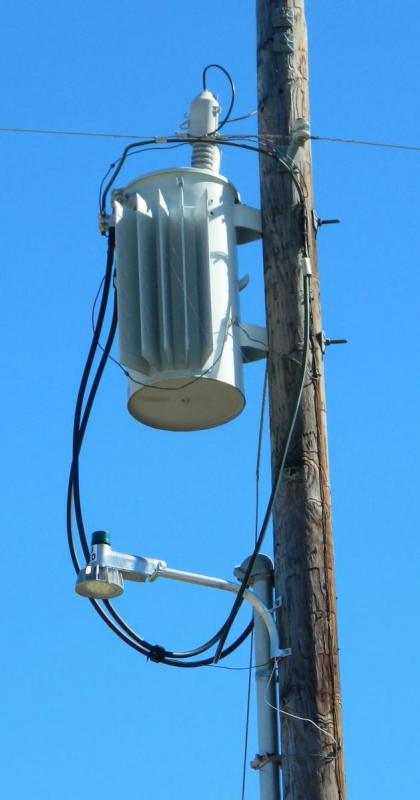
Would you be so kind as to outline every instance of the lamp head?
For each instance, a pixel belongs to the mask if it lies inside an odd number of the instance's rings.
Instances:
[[[93,563],[95,555],[92,549],[91,563],[81,570],[78,575],[75,588],[76,592],[80,595],[92,599],[110,599],[118,596],[122,594],[124,590],[124,584],[122,574],[117,568],[97,563]],[[93,532],[91,542],[92,548],[96,546],[105,546],[109,550],[111,546],[111,539],[110,534],[106,531],[101,530]]]
[[[88,565],[80,571],[76,583],[75,590],[79,595],[93,599],[110,599],[118,596],[122,594],[124,590],[124,584],[122,575],[120,571],[112,567],[96,565]]]

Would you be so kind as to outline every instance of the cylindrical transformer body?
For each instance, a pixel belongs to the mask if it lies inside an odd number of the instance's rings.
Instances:
[[[137,420],[156,428],[178,431],[206,429],[228,422],[239,415],[245,405],[239,325],[239,294],[236,251],[237,247],[236,209],[239,199],[236,190],[226,178],[209,171],[191,168],[180,168],[153,173],[142,177],[113,195],[116,231],[118,317],[121,361],[129,375],[128,410]]]

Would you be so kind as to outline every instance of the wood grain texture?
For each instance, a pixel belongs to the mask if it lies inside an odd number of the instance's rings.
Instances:
[[[315,237],[311,219],[313,209],[311,151],[308,142],[296,158],[306,186],[311,261],[313,273],[311,292],[311,351],[302,403],[273,517],[276,591],[284,600],[278,616],[282,647],[292,647],[292,657],[282,660],[280,670],[280,707],[285,711],[310,719],[333,736],[337,744],[311,724],[281,714],[283,797],[287,800],[345,800],[345,788],[339,677],[334,568],[322,353],[315,337],[322,330]],[[304,241],[301,205],[290,176],[271,159],[262,156],[260,160],[267,321],[270,347],[269,371],[272,468],[275,475],[296,395],[298,375],[303,346],[303,288],[300,261]],[[303,0],[257,0],[259,133],[288,136],[296,118],[309,118],[307,39]],[[278,9],[288,9],[293,12],[294,52],[278,52],[278,40],[285,29],[278,27]]]

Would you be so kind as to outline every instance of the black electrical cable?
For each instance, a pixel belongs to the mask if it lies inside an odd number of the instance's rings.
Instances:
[[[241,604],[248,579],[249,575],[245,578],[230,615],[225,624],[224,631],[217,650],[215,661],[220,660],[224,645],[220,646],[222,639],[225,641],[233,621]],[[226,142],[232,146],[238,146],[248,150],[262,152],[275,159],[286,167],[291,174],[299,194],[302,205],[304,205],[304,199],[302,190],[299,183],[294,175],[292,170],[276,152],[269,151],[265,148],[255,147],[238,143]],[[129,145],[124,151],[119,163],[104,192],[102,200],[102,208],[105,208],[106,194],[119,172],[129,151],[135,147],[141,147],[143,143],[135,143],[135,145]],[[264,536],[266,528],[271,514],[272,504],[270,501],[266,514],[267,521],[265,526],[262,530]],[[257,554],[256,552],[249,565],[249,573],[251,572],[252,566]],[[306,243],[307,232],[305,226],[305,250],[307,253],[307,241]]]
[[[119,616],[107,600],[105,606],[121,627],[127,631],[127,636],[111,621],[97,601],[91,600],[92,604],[111,629],[133,648],[150,658],[174,666],[196,667],[209,665],[233,652],[245,639],[252,630],[252,622],[231,646],[224,649],[219,645],[216,657],[194,662],[185,662],[176,660],[203,652],[219,640],[220,631],[222,631],[225,639],[233,621],[231,617],[234,609],[223,627],[208,643],[187,653],[173,653],[157,646],[152,646],[134,633]],[[83,374],[75,415],[75,431],[77,417],[80,425],[81,408],[95,352],[99,344],[99,337],[104,319],[109,291],[110,276],[109,271],[109,257],[111,246],[113,251],[115,239],[115,230],[111,227],[109,232],[110,240],[108,250],[107,267],[98,318],[93,339]],[[68,528],[71,532],[71,509],[75,486],[79,505],[76,515],[82,546],[86,544],[88,560],[89,553],[81,513],[78,480],[78,455],[81,442],[80,440],[76,461],[72,465],[69,495],[70,517]],[[302,204],[304,207],[304,196],[299,183],[291,168],[276,151],[240,143],[223,140],[220,143],[264,154],[274,159],[289,171],[296,187]],[[131,150],[145,147],[156,143],[156,138],[127,145],[102,195],[101,202],[101,212],[105,211],[107,195]],[[195,141],[208,141],[208,137],[185,137],[181,141],[179,137],[168,137],[167,143],[191,144]],[[73,543],[69,534],[70,549],[73,563],[77,572],[79,567]],[[242,584],[238,592],[242,595],[235,611],[235,617],[242,600],[246,586]],[[84,432],[89,415],[83,414]],[[109,355],[104,347],[104,365]],[[307,253],[306,230],[305,226],[305,250]],[[266,513],[269,519],[271,506]],[[110,272],[112,275],[112,260]],[[249,577],[245,576],[246,583]],[[154,657],[157,652],[159,657]]]
[[[73,456],[74,460],[70,473],[67,501],[67,526],[69,547],[72,560],[76,573],[81,569],[78,561],[73,538],[71,516],[74,497],[74,465],[77,461],[94,399],[104,370],[115,335],[117,323],[117,307],[115,294],[112,321],[106,344],[103,348],[102,356],[89,394],[81,421],[77,451]],[[124,621],[115,610],[109,601],[104,601],[104,606],[121,628],[117,628],[105,613],[102,606],[95,600],[90,600],[95,610],[112,630],[126,643],[130,644],[139,652],[149,658],[155,647],[137,635]],[[195,657],[217,643],[224,626],[206,643],[190,651],[178,653],[162,649],[165,654],[164,662],[166,663],[166,656],[176,659]],[[233,648],[239,646],[249,633],[253,626],[251,621],[251,627],[246,629]],[[212,663],[213,658],[209,658],[203,663],[194,662],[196,666],[205,666]],[[233,651],[229,649],[225,655]]]
[[[108,193],[119,173],[120,172],[130,150],[136,147],[143,147],[156,144],[156,138],[151,138],[153,139],[143,140],[140,142],[135,142],[130,144],[125,147],[121,156],[115,163],[115,169],[111,176],[102,193],[100,208],[101,214],[105,213],[106,200]],[[101,185],[104,181],[109,173],[112,166],[112,164],[103,179]]]
[[[73,564],[76,572],[79,573],[80,567],[74,546],[71,521],[72,505],[79,490],[78,483],[75,484],[75,474],[78,474],[78,457],[93,403],[112,345],[115,335],[117,323],[117,306],[115,293],[113,315],[107,341],[103,349],[102,355],[86,404],[80,426],[76,452],[74,452],[72,465],[70,473],[67,500],[67,526],[69,546]],[[155,647],[140,637],[129,627],[115,610],[109,601],[104,601],[104,606],[121,628],[141,648],[140,652],[149,657]],[[164,650],[165,654],[175,659],[194,657],[204,652],[214,645],[220,637],[223,627],[206,643],[190,651],[180,653]],[[107,623],[111,621],[103,612],[102,606],[96,601],[92,601],[93,607]],[[113,624],[109,625],[114,632],[118,632]],[[80,497],[78,497],[79,512],[81,515],[80,502]],[[213,659],[209,659],[210,664]]]
[[[195,656],[212,646],[219,639],[220,631],[206,644],[187,653],[172,653],[162,648],[154,646],[139,637],[132,631],[115,611],[109,601],[104,601],[105,606],[115,619],[118,624],[126,631],[128,636],[112,622],[96,600],[91,600],[91,604],[110,628],[126,643],[139,652],[147,657],[161,662],[171,666],[188,667],[198,667],[211,665],[216,660],[212,657],[193,662],[185,662],[177,659]],[[253,627],[252,620],[247,628],[228,648],[220,649],[217,660],[224,658],[240,646],[250,633]],[[72,484],[74,469],[72,463],[71,479],[69,484],[68,505],[68,531],[71,532],[71,500],[73,495]],[[77,573],[80,569],[75,552],[72,538],[69,532],[69,543],[72,560]],[[93,400],[94,394],[90,394],[83,419],[83,434],[86,427],[87,421],[86,410],[89,414]],[[108,356],[108,347],[105,346],[101,361],[104,367]],[[154,651],[159,651],[159,658],[154,657]],[[226,631],[226,623],[221,630]],[[112,340],[115,333],[115,328],[112,333]]]
[[[250,634],[253,629],[253,620],[251,620],[249,624],[238,638],[229,646],[223,650],[222,658],[226,657],[236,650],[246,639]],[[181,666],[189,668],[191,667],[212,666],[214,665],[214,657],[209,657],[209,658],[194,662],[178,662],[171,659],[165,659],[163,663],[173,666]]]
[[[102,212],[101,202],[102,194],[102,189],[106,179],[110,173],[113,168],[119,163],[120,159],[117,159],[115,162],[111,163],[107,171],[101,181],[99,188],[99,208],[101,214]],[[148,147],[146,152],[177,149],[177,148],[185,146],[185,141],[180,143],[166,147],[162,145],[152,147]]]
[[[100,282],[95,298],[93,302],[91,314],[91,320],[92,330],[94,333],[96,325],[95,319],[96,311],[96,306],[100,296],[103,287],[104,281],[104,277],[103,277]]]
[[[74,497],[79,491],[79,485],[78,462],[80,450],[88,422],[91,410],[101,378],[107,362],[109,352],[111,348],[115,335],[117,324],[117,313],[116,294],[114,294],[114,306],[112,319],[109,333],[95,377],[90,390],[82,418],[79,422],[76,441],[73,445],[73,450],[72,461],[69,475],[66,510],[67,532],[69,546],[74,568],[77,573],[80,569],[80,565],[78,561],[74,545],[72,527],[72,514]],[[87,541],[85,542],[86,548],[83,544],[79,529],[79,535],[86,560],[89,560],[89,549]],[[80,496],[77,501],[80,508]],[[85,551],[87,547],[87,555]]]
[[[83,543],[88,548],[87,541],[82,539],[84,528],[81,511],[78,476],[78,458],[92,407],[102,375],[106,365],[116,332],[117,322],[117,299],[115,291],[113,314],[110,328],[106,343],[88,396],[82,418],[79,422],[79,428],[76,446],[73,453],[73,459],[70,472],[67,500],[67,528],[70,551],[75,571],[79,573],[80,567],[74,545],[72,526],[72,509],[74,505],[80,540],[84,551]],[[145,656],[149,656],[148,644],[135,635],[114,610],[108,601],[104,601],[104,605],[127,634],[135,639],[139,649]],[[106,623],[117,633],[121,632],[106,615],[102,607],[97,600],[91,600],[92,605]],[[124,637],[124,641],[129,642],[128,637]],[[85,560],[89,560],[89,548],[88,554]],[[80,401],[83,403],[84,392]],[[76,514],[76,507],[79,512]]]
[[[242,142],[228,140],[226,137],[217,137],[217,146],[227,146],[252,152],[264,155],[274,160],[289,173],[297,191],[303,208],[305,207],[305,198],[304,193],[293,168],[277,151],[275,147],[270,148],[252,145]],[[129,144],[124,150],[120,158],[115,162],[116,166],[111,176],[102,193],[101,204],[101,213],[105,214],[107,196],[123,166],[127,157],[131,150],[139,149],[139,153],[143,151],[143,148],[153,145],[157,142],[163,143],[163,137],[155,137],[155,138]],[[179,142],[183,144],[208,143],[211,138],[210,136],[203,137],[181,136],[175,136],[165,137],[168,145]]]
[[[67,530],[70,553],[75,571],[79,573],[80,567],[74,545],[72,526],[72,507],[74,506],[79,535],[86,560],[89,560],[89,547],[85,535],[80,503],[78,462],[80,450],[97,390],[114,340],[117,323],[117,302],[115,293],[113,314],[109,333],[96,374],[94,378],[82,416],[81,411],[94,355],[91,345],[78,394],[75,413],[73,443],[73,458],[70,473],[67,500]],[[109,627],[127,643],[149,658],[156,647],[140,637],[131,629],[114,609],[109,601],[104,601],[104,606],[120,628],[115,625],[106,614],[102,606],[95,600],[91,600],[92,605]],[[108,244],[107,266],[103,282],[104,286],[93,338],[99,347],[99,337],[103,324],[109,293],[109,288],[112,275],[114,236],[111,232],[111,240]],[[179,653],[160,648],[165,657],[160,660],[167,664],[167,656],[176,659],[194,657],[206,651],[217,642],[223,627],[206,643],[190,651]],[[240,645],[252,628],[252,623],[233,645],[233,649]],[[200,662],[193,662],[195,666],[205,666],[212,663],[213,658]],[[223,657],[233,651],[229,647]],[[181,660],[176,662],[177,666],[184,666]]]
[[[203,90],[207,89],[206,81],[207,73],[209,69],[214,68],[218,69],[224,73],[228,80],[230,85],[231,93],[231,98],[229,107],[227,113],[222,121],[214,131],[212,131],[211,135],[217,132],[219,132],[230,119],[234,105],[235,101],[236,94],[236,90],[235,85],[231,76],[229,72],[220,64],[215,63],[207,65],[204,69],[202,77],[203,83]]]
[[[129,627],[116,611],[108,600],[104,600],[104,605],[114,619],[127,635],[131,637],[133,641],[146,649],[150,658],[152,653],[158,649],[161,655],[159,661],[171,665],[190,666],[189,662],[185,662],[181,659],[192,658],[210,649],[219,639],[224,626],[208,641],[196,648],[188,651],[182,652],[171,651],[159,646],[153,645],[138,635],[133,629]],[[247,637],[253,628],[253,619],[249,625],[232,645],[232,650],[229,646],[224,652],[222,658],[224,658],[236,649]],[[193,666],[206,666],[213,663],[214,657],[209,658],[198,662],[193,662]],[[173,659],[178,662],[174,664],[167,659]]]
[[[101,378],[108,359],[115,335],[117,324],[117,298],[114,292],[114,305],[111,326],[98,368],[89,393],[85,408],[82,415],[82,408],[89,377],[104,321],[111,283],[114,252],[115,230],[111,228],[109,234],[106,272],[103,281],[103,288],[97,322],[94,328],[93,337],[78,393],[74,419],[73,442],[73,456],[70,472],[67,499],[67,533],[70,552],[75,571],[79,573],[80,567],[74,545],[72,526],[72,512],[73,506],[80,539],[85,558],[89,561],[89,546],[86,539],[81,509],[79,483],[79,454],[92,407]],[[120,633],[106,615],[101,606],[96,600],[92,600],[92,605],[104,620],[116,633]],[[148,656],[148,650],[143,645],[142,639],[138,638],[139,651]],[[124,627],[125,622],[116,615],[118,623]],[[113,613],[112,605],[108,604],[109,610]],[[131,634],[130,630],[127,626],[127,633]]]
[[[230,615],[225,624],[225,628],[218,647],[215,658],[216,663],[220,658],[223,650],[223,646],[234,619],[240,607],[253,564],[261,546],[267,528],[278,486],[281,479],[281,473],[274,485],[272,495],[269,502],[260,535],[259,540],[259,544],[249,562],[247,573],[241,586]],[[299,195],[303,208],[304,206],[304,198],[302,189],[291,167],[275,152],[267,150],[266,148],[256,147],[235,142],[222,142],[227,144],[256,152],[263,153],[274,159],[284,166],[290,173]],[[119,164],[104,193],[102,203],[103,209],[106,201],[106,194],[119,172],[130,149],[132,149],[136,146],[141,147],[143,143],[135,143],[135,145],[129,145],[124,151]],[[308,252],[307,239],[307,223],[305,218],[304,226],[305,254]],[[283,458],[284,463],[291,436],[292,429],[287,440],[287,444]],[[300,391],[296,408],[296,413],[293,420],[293,428],[301,397]],[[309,307],[306,316],[307,326],[309,330]],[[305,279],[305,289],[307,288]],[[204,137],[198,137],[202,140]]]
[[[84,557],[89,560],[89,546],[86,538],[80,506],[78,456],[80,448],[80,425],[84,398],[104,321],[111,286],[115,241],[115,229],[110,227],[108,238],[108,246],[106,266],[102,295],[98,313],[98,317],[92,339],[82,376],[75,406],[73,429],[73,451],[71,472],[72,478],[75,515],[77,521]]]
[[[75,549],[72,525],[72,507],[79,490],[78,481],[75,482],[75,476],[78,472],[78,457],[93,403],[114,340],[117,324],[117,305],[115,292],[113,314],[109,333],[96,374],[91,387],[80,424],[77,446],[73,454],[73,459],[70,472],[67,499],[67,531],[69,547],[72,560],[76,573],[80,571],[80,566]],[[90,601],[95,610],[112,630],[125,641],[148,658],[151,651],[144,646],[141,639],[137,636],[137,642],[133,642],[130,637],[132,632],[119,617],[115,611],[116,622],[126,629],[127,636],[109,619],[100,603],[96,600],[91,599]],[[107,600],[104,604],[109,612],[114,616],[114,610]],[[80,502],[80,497],[77,498],[81,515]],[[79,536],[81,539],[81,532],[79,528]]]
[[[264,517],[252,556],[249,560],[239,591],[234,602],[229,616],[225,624],[225,629],[219,641],[215,657],[215,664],[218,661],[227,637],[241,605],[256,558],[261,548],[270,520],[272,510],[282,478],[290,444],[296,421],[304,388],[310,340],[310,293],[309,289],[310,275],[304,275],[304,337],[303,352],[297,394],[290,421],[282,455]]]

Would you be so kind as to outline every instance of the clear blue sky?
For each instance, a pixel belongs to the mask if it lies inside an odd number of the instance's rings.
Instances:
[[[2,178],[2,523],[3,541],[1,785],[7,798],[64,799],[112,798],[122,790],[128,797],[240,798],[247,673],[217,669],[176,670],[148,663],[114,637],[73,590],[74,578],[65,539],[65,499],[75,395],[90,338],[90,308],[104,269],[105,245],[96,228],[98,184],[123,147],[119,140],[56,137],[0,133]],[[321,229],[319,240],[324,326],[329,337],[348,337],[349,345],[328,350],[326,368],[346,754],[349,798],[364,800],[414,797],[418,790],[418,469],[418,253],[420,153],[318,142],[313,145],[316,205],[320,217],[340,217],[342,225]],[[2,8],[0,57],[2,81],[0,126],[146,134],[174,133],[200,87],[202,67],[215,60],[227,66],[237,83],[237,114],[256,108],[254,2],[166,3],[23,0]],[[82,488],[88,530],[110,529],[115,547],[165,559],[171,566],[230,577],[234,566],[251,551],[253,538],[256,440],[263,371],[260,364],[246,368],[247,410],[225,428],[188,435],[161,433],[136,424],[125,411],[125,378],[110,364],[97,401],[82,460]],[[420,145],[418,36],[420,13],[417,3],[312,2],[306,3],[310,38],[312,129],[314,134]],[[223,620],[232,600],[204,590],[158,584],[129,587],[118,605],[132,625],[153,641],[180,649],[206,639]],[[261,252],[256,244],[241,251],[241,271],[252,275],[243,299],[243,320],[264,323]],[[257,164],[251,155],[223,154],[223,171],[237,186],[245,203],[259,205]],[[187,150],[131,158],[121,182],[166,165],[189,163]],[[262,504],[269,493],[269,452],[265,441]],[[216,73],[211,85],[227,107],[226,85]],[[245,667],[250,655],[246,644],[228,663]],[[247,798],[257,798],[258,780],[249,769]],[[257,750],[254,713],[250,733],[250,758]],[[253,120],[238,125],[238,131],[254,132]]]

